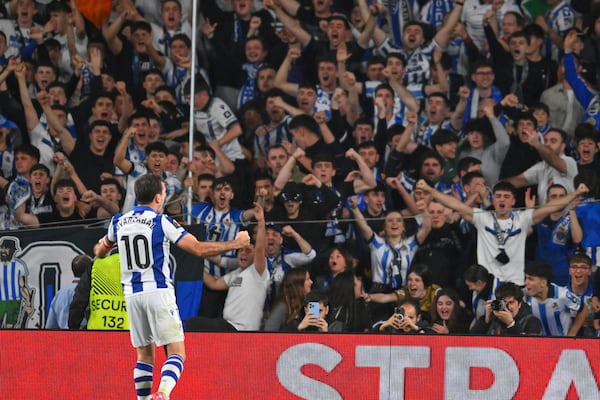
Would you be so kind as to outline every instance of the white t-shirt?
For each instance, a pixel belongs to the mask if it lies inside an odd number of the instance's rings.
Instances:
[[[577,162],[572,158],[563,154],[560,156],[566,163],[567,169],[566,173],[562,173],[555,168],[551,166],[545,161],[541,161],[535,164],[522,173],[529,184],[538,184],[538,193],[540,204],[545,204],[547,200],[546,198],[548,187],[554,184],[560,184],[564,186],[568,192],[572,192],[575,190],[573,181],[578,172]]]
[[[509,219],[498,220],[501,230],[506,231],[510,228],[509,236],[505,244],[505,251],[510,260],[507,264],[503,264],[495,259],[499,252],[499,247],[496,232],[494,225],[494,213],[483,211],[479,209],[473,209],[473,224],[477,230],[477,255],[478,263],[482,265],[503,282],[508,281],[514,282],[518,285],[524,285],[525,249],[525,243],[527,235],[527,230],[529,226],[533,225],[532,215],[533,211],[532,209],[521,211],[514,211]]]
[[[269,274],[266,269],[260,275],[253,264],[245,268],[239,268],[227,274],[223,277],[229,289],[225,302],[223,313],[223,318],[238,330],[243,331],[258,331],[260,327],[269,279]]]

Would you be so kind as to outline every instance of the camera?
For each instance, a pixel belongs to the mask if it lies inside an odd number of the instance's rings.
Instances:
[[[395,307],[394,312],[394,314],[398,316],[400,319],[404,318],[405,314],[405,309],[402,307]]]
[[[491,310],[496,311],[501,311],[506,310],[506,303],[504,300],[496,299],[491,302]]]

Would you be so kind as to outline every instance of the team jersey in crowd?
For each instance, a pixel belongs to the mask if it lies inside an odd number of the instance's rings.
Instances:
[[[235,208],[225,211],[216,210],[212,204],[207,202],[199,202],[192,207],[192,216],[195,223],[203,224],[205,228],[205,240],[216,242],[234,240],[241,227],[248,225],[242,218],[243,211]],[[219,266],[205,259],[205,267],[211,274],[217,278],[225,275],[227,269]],[[220,255],[223,257],[232,258],[236,258],[236,251],[232,250]]]
[[[30,28],[20,28],[16,20],[10,19],[2,19],[0,22],[0,30],[5,34],[7,49],[4,54],[5,57],[18,56],[25,58],[31,57],[38,44],[29,37]],[[33,26],[43,29],[41,25],[34,24]]]
[[[494,300],[495,298],[495,291],[501,282],[499,278],[495,278],[492,282],[492,287],[487,290],[486,291],[487,296],[483,296],[474,291],[473,290],[472,297],[472,309],[474,316],[472,321],[471,328],[479,318],[485,316],[486,305],[487,301]]]
[[[400,53],[406,58],[406,65],[403,77],[405,86],[418,101],[422,100],[425,95],[423,89],[424,85],[431,79],[431,63],[433,52],[435,48],[440,46],[433,40],[415,49],[411,52],[407,51],[403,48],[397,46],[388,39],[386,39],[381,46],[376,50],[385,57],[391,53]]]
[[[255,133],[254,136],[254,157],[266,157],[268,152],[271,147],[277,144],[280,144],[285,141],[293,143],[293,138],[289,129],[288,124],[292,118],[290,115],[286,115],[281,123],[280,123],[274,128],[266,132],[264,136],[260,136]]]
[[[269,273],[269,285],[267,293],[267,306],[270,307],[277,296],[278,291],[285,274],[291,269],[305,265],[311,261],[316,257],[316,252],[313,248],[307,255],[300,251],[289,250],[285,248],[281,248],[280,252],[273,256],[266,256],[267,266],[267,270]]]
[[[170,265],[169,255],[171,242],[176,244],[187,232],[175,221],[171,217],[159,214],[151,208],[146,206],[135,206],[132,210],[124,214],[117,214],[112,218],[108,229],[107,238],[111,243],[116,243],[119,251],[122,274],[123,291],[125,296],[129,296],[139,293],[145,293],[168,288],[173,289],[173,272]]]
[[[580,308],[580,298],[565,288],[552,283],[549,286],[548,297],[543,301],[531,296],[525,296],[525,302],[531,306],[533,315],[540,319],[542,323],[543,331],[543,336],[565,336],[572,325],[572,318],[574,318]]]
[[[399,288],[406,283],[407,272],[418,247],[418,243],[414,235],[402,240],[400,244],[396,246],[391,246],[381,237],[374,233],[369,242],[369,247],[371,250],[371,262],[373,277],[373,282],[392,286],[394,288]]]
[[[222,138],[232,126],[238,123],[236,116],[225,102],[219,98],[213,97],[203,110],[195,110],[194,114],[194,118],[196,130],[202,133],[208,142],[212,142]],[[237,139],[234,139],[229,142],[221,145],[221,150],[233,161],[245,158],[240,145]]]

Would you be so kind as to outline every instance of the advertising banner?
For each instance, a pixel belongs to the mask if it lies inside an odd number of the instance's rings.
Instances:
[[[172,395],[172,399],[328,399],[461,399],[527,400],[536,399],[564,399],[599,400],[600,362],[600,341],[596,339],[478,337],[434,335],[226,333],[186,333],[186,360],[182,377]],[[36,330],[18,331],[0,330],[0,375],[4,398],[17,399],[44,398],[79,399],[83,398],[134,399],[135,395],[132,379],[135,355],[127,332],[44,331]],[[160,369],[165,358],[164,350],[158,348],[154,371],[155,389],[160,379]]]

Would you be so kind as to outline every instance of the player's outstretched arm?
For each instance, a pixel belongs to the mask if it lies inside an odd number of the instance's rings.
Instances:
[[[202,257],[212,256],[224,253],[232,250],[236,250],[244,247],[250,245],[250,238],[247,231],[240,231],[238,233],[233,241],[219,242],[200,242],[192,234],[185,235],[177,244],[180,248],[192,254]]]

